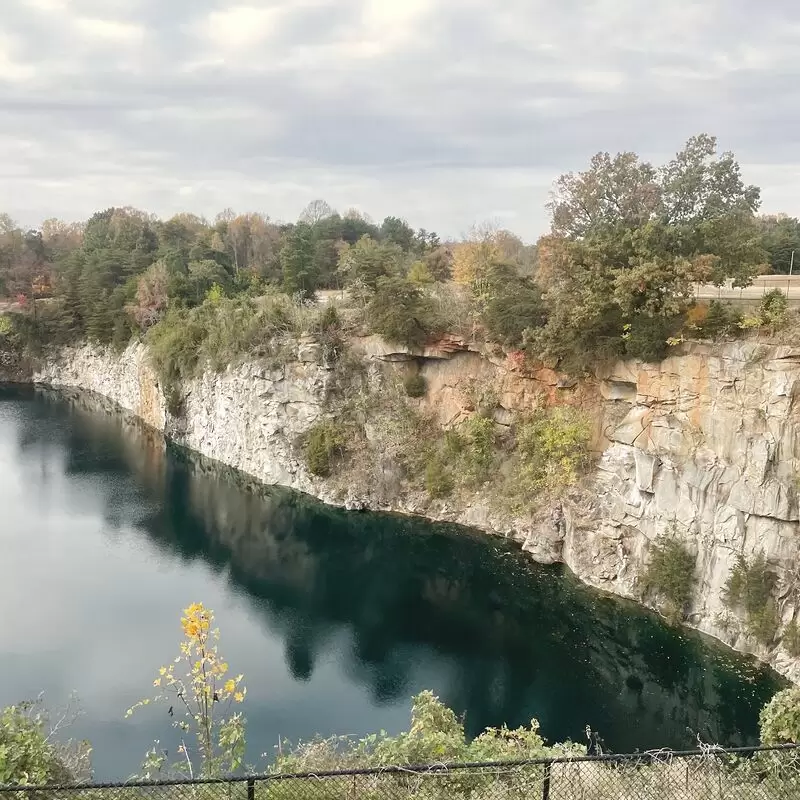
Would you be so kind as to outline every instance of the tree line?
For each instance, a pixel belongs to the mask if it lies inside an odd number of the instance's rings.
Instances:
[[[716,138],[703,134],[692,137],[670,161],[657,167],[631,152],[596,154],[584,171],[558,177],[548,206],[552,227],[535,245],[526,245],[511,232],[488,225],[476,228],[460,241],[442,241],[436,233],[414,228],[402,217],[388,216],[379,224],[354,209],[341,214],[321,200],[310,203],[296,222],[279,223],[260,213],[222,212],[212,221],[187,213],[164,220],[132,208],[109,208],[78,225],[49,219],[37,229],[23,230],[7,215],[0,215],[0,295],[19,300],[29,311],[40,339],[57,344],[84,338],[121,345],[163,321],[169,310],[194,309],[213,297],[256,297],[266,292],[283,292],[302,303],[321,289],[346,289],[368,329],[409,345],[419,345],[453,329],[578,370],[600,359],[630,355],[653,359],[663,356],[667,341],[686,325],[696,282],[748,284],[758,272],[788,272],[794,250],[800,251],[800,220],[791,217],[759,215],[760,189],[744,182],[735,155],[718,151]]]

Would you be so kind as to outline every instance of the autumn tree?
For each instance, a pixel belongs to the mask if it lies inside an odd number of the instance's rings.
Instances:
[[[539,244],[537,277],[545,289],[549,314],[546,326],[529,339],[550,356],[566,357],[573,348],[586,348],[586,353],[614,357],[626,353],[651,360],[663,356],[670,333],[693,302],[693,283],[731,280],[735,286],[747,286],[767,258],[755,216],[759,201],[758,188],[743,184],[738,163],[730,152],[717,156],[716,138],[705,135],[692,137],[675,157],[658,170],[632,153],[596,154],[585,173],[570,173],[558,179],[550,206],[553,233]]]
[[[430,273],[436,281],[445,282],[452,278],[452,273],[453,251],[448,247],[439,245],[434,248],[424,253],[422,260]]]
[[[142,330],[146,330],[160,320],[166,311],[168,303],[168,292],[170,277],[167,267],[163,261],[156,261],[138,280],[135,301],[130,310],[137,324]]]
[[[155,696],[138,702],[126,712],[126,719],[138,710],[152,704],[168,705],[173,727],[180,733],[181,741],[178,751],[181,758],[172,768],[191,777],[216,777],[233,773],[242,766],[245,749],[245,718],[234,707],[244,701],[246,693],[242,674],[231,678],[228,665],[218,650],[219,629],[214,627],[214,614],[201,603],[193,603],[184,610],[181,622],[183,637],[177,657],[159,669],[153,685],[158,690]],[[155,747],[148,752],[143,765],[146,779],[155,778],[166,767],[166,753],[156,741]]]
[[[426,286],[434,283],[436,281],[424,261],[415,261],[410,266],[407,277],[410,282],[418,286]]]
[[[41,224],[41,235],[47,250],[50,261],[55,264],[61,263],[80,247],[83,241],[84,224],[76,222],[70,223],[54,218],[48,218]]]
[[[727,151],[717,156],[717,138],[706,134],[700,134],[690,138],[680,152],[659,170],[658,179],[660,197],[658,211],[663,222],[669,225],[700,222],[732,214],[742,214],[752,216],[760,207],[760,189],[753,185],[745,185],[741,177],[740,167],[732,152]]]
[[[309,203],[300,214],[299,221],[300,222],[313,226],[335,214],[334,210],[324,199],[316,199]]]
[[[473,230],[465,241],[458,244],[453,248],[451,269],[453,281],[462,285],[470,286],[485,276],[491,266],[501,260],[501,252],[495,237],[495,231],[483,231]]]
[[[636,228],[651,219],[659,211],[661,193],[655,168],[647,162],[642,162],[634,152],[624,152],[612,157],[608,152],[601,152],[592,157],[588,170],[578,173],[568,172],[557,179],[551,199],[547,206],[551,214],[553,234],[570,238],[583,238],[605,227]]]

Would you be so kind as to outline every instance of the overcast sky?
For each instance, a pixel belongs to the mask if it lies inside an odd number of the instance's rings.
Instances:
[[[342,211],[353,205],[379,219],[390,213],[446,235],[459,235],[475,222],[493,217],[531,241],[547,228],[546,202],[550,185],[559,173],[584,167],[593,152],[632,149],[654,160],[666,160],[693,133],[708,131],[739,156],[746,179],[763,187],[763,210],[799,213],[800,161],[800,15],[789,0],[346,0],[0,0],[0,208],[28,225],[52,215],[74,220],[111,205],[134,205],[164,216],[183,209],[211,216],[223,208],[264,211],[277,219],[294,220],[307,202],[320,196]]]

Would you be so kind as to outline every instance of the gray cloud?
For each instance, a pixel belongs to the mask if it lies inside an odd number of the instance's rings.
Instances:
[[[506,0],[499,4],[483,0],[169,0],[5,0],[0,40],[0,178],[7,210],[30,225],[51,214],[74,219],[111,204],[134,204],[164,215],[183,209],[210,215],[224,206],[262,210],[277,218],[294,218],[307,201],[320,195],[339,208],[357,206],[377,217],[399,213],[415,224],[455,236],[478,220],[494,215],[529,239],[546,229],[544,203],[552,180],[563,171],[581,168],[595,151],[633,149],[654,160],[666,159],[694,132],[709,131],[740,156],[747,179],[762,184],[765,209],[800,213],[793,189],[800,170],[796,149],[798,70],[795,57],[800,31],[790,0],[773,0],[758,7],[745,0],[656,0],[644,6],[637,0]]]

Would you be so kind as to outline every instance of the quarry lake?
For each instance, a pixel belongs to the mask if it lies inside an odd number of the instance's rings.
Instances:
[[[151,692],[156,670],[178,653],[180,609],[199,600],[216,612],[222,654],[247,683],[248,761],[257,765],[270,758],[279,739],[404,730],[408,725],[411,696],[428,687],[464,717],[469,733],[503,723],[515,726],[537,718],[548,741],[585,740],[587,725],[614,751],[711,742],[742,745],[756,741],[758,710],[783,683],[770,671],[704,638],[668,627],[654,615],[586,589],[562,568],[538,566],[511,544],[463,529],[399,517],[334,510],[295,493],[258,486],[241,475],[166,444],[161,436],[82,397],[67,398],[50,391],[0,387],[0,707],[44,693],[45,704],[58,709],[75,691],[84,713],[69,734],[92,741],[97,779],[123,779],[134,773],[154,740],[175,748],[166,711],[149,707],[126,721],[125,709]]]

